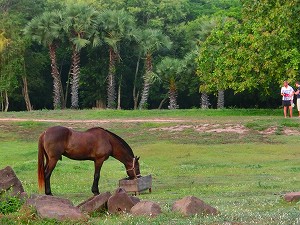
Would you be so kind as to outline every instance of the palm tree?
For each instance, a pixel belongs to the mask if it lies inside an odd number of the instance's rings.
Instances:
[[[184,60],[184,69],[187,74],[192,74],[188,83],[185,84],[190,86],[188,87],[191,87],[191,84],[196,84],[197,88],[198,89],[199,89],[200,81],[199,77],[196,76],[197,65],[195,60],[198,54],[198,50],[196,46],[194,49],[185,55]],[[210,105],[209,96],[207,92],[203,92],[202,90],[200,100],[200,105],[202,109],[208,109]]]
[[[135,25],[133,17],[129,14],[123,10],[107,10],[100,14],[98,21],[100,27],[99,27],[103,34],[103,38],[105,43],[109,46],[109,67],[108,71],[107,94],[107,108],[114,109],[116,108],[116,86],[115,82],[116,68],[116,63],[119,57],[119,48],[120,42],[124,39],[129,37]]]
[[[175,109],[179,108],[178,104],[177,103],[177,82],[180,77],[180,75],[182,72],[182,62],[178,59],[167,57],[166,56],[157,66],[157,72],[162,80],[168,87],[169,104],[168,108],[171,109]]]
[[[144,56],[145,56],[145,73],[143,78],[144,80],[143,89],[140,102],[139,105],[139,109],[142,109],[146,107],[149,94],[149,90],[152,82],[155,75],[153,71],[153,67],[152,58],[153,53],[159,50],[164,47],[169,48],[171,47],[172,43],[169,38],[169,37],[163,34],[160,30],[154,29],[147,29],[142,32],[141,32],[139,36],[135,36],[136,40],[138,43]]]
[[[58,109],[62,107],[63,95],[61,79],[57,64],[56,55],[56,50],[59,42],[61,41],[63,32],[62,31],[62,15],[60,11],[56,11],[52,12],[45,12],[40,16],[36,17],[29,22],[25,28],[24,31],[25,34],[31,37],[32,40],[36,41],[44,46],[49,48],[49,54],[51,62],[51,74],[53,78],[53,105],[54,109]]]
[[[72,53],[70,74],[71,76],[71,108],[77,109],[79,106],[79,97],[78,90],[79,92],[80,60],[80,53],[81,49],[85,47],[93,41],[93,45],[99,44],[99,38],[96,31],[96,24],[98,14],[96,10],[90,6],[86,4],[77,4],[73,5],[69,5],[64,13],[64,29],[72,45]]]

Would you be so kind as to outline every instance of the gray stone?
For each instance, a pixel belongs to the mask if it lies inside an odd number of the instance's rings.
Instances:
[[[104,209],[107,209],[107,204],[108,200],[111,196],[111,193],[109,192],[105,192],[107,193],[102,193],[98,195],[92,197],[78,205],[77,207],[83,212],[92,213],[90,212],[100,211]]]
[[[0,171],[0,194],[4,192],[6,192],[12,196],[26,196],[26,194],[24,191],[24,189],[21,182],[18,178],[13,170],[10,166],[7,166],[7,167],[1,170]]]
[[[149,201],[140,201],[140,202],[133,206],[130,211],[132,215],[139,216],[147,216],[154,217],[160,214],[161,212],[161,207],[156,203]]]
[[[75,207],[70,200],[62,198],[52,196],[44,195],[33,195],[26,201],[25,205],[30,206],[31,206],[36,210],[39,217],[44,218],[56,219],[61,221],[62,220],[85,220],[87,217],[81,212],[79,208]]]
[[[205,203],[201,200],[193,196],[188,196],[175,202],[172,207],[172,211],[176,211],[181,213],[186,216],[188,216],[198,214],[209,214],[214,215],[218,213],[217,209]]]
[[[288,202],[297,201],[299,201],[300,199],[300,192],[290,192],[292,193],[288,193],[284,195],[284,200]]]
[[[135,205],[124,189],[120,188],[118,188],[115,192],[109,199],[107,205],[108,203],[108,212],[112,214],[116,214],[129,213],[131,208]]]

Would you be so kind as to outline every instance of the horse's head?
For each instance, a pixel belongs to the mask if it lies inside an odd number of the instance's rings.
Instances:
[[[132,179],[133,179],[141,177],[140,171],[139,160],[140,157],[135,156],[133,159],[132,166],[132,168],[128,169],[127,170],[127,174],[131,180]]]

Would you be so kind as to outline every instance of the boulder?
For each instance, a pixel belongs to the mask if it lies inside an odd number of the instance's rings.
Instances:
[[[297,201],[299,201],[300,199],[300,192],[290,192],[292,193],[288,193],[284,195],[284,200],[288,202]]]
[[[25,194],[24,189],[21,182],[18,178],[13,170],[10,166],[7,166],[7,167],[1,170],[0,171],[0,193],[4,192],[8,193],[12,196],[19,196],[24,197],[26,196],[26,192]]]
[[[198,214],[209,214],[214,215],[218,213],[217,209],[205,203],[201,200],[193,196],[188,196],[175,202],[172,207],[172,211],[177,211],[181,213],[186,216],[188,216]]]
[[[92,213],[90,212],[100,211],[104,209],[107,209],[107,204],[108,200],[111,196],[111,194],[110,192],[106,192],[98,195],[94,196],[79,204],[77,207],[83,212]]]
[[[140,201],[140,202],[133,206],[130,211],[132,215],[139,216],[149,216],[154,217],[160,214],[161,212],[161,207],[156,203],[149,201]]]
[[[108,208],[108,212],[112,214],[118,214],[125,213],[129,213],[131,208],[135,205],[124,189],[120,188],[118,188],[112,196],[108,199],[108,204],[107,202]]]
[[[134,205],[141,201],[138,197],[134,196],[129,196],[132,201],[133,201]]]
[[[52,196],[44,195],[33,195],[29,198],[28,198],[25,204],[26,206],[30,206],[34,208],[37,212],[38,216],[42,218],[56,219],[61,221],[64,220],[85,220],[86,216],[81,212],[79,208],[75,207],[70,200],[62,198]]]

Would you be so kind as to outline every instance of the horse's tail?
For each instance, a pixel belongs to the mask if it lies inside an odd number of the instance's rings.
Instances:
[[[39,192],[42,192],[44,188],[45,184],[45,175],[44,160],[45,156],[44,141],[44,133],[39,137],[38,148],[38,182]]]

